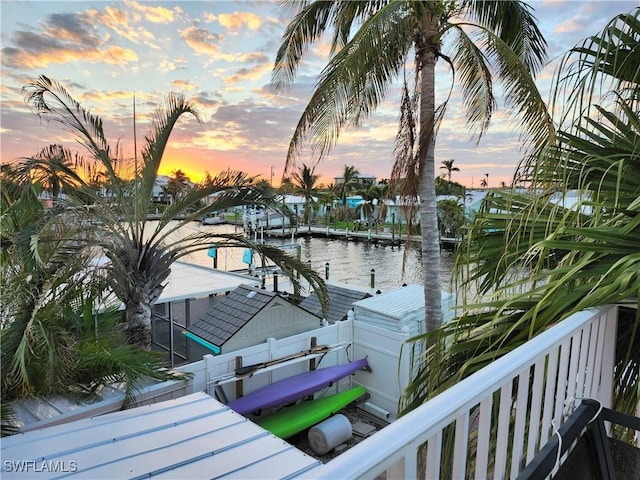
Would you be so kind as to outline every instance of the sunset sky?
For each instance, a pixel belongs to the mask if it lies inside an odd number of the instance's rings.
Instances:
[[[114,145],[119,141],[125,156],[133,157],[133,94],[135,90],[138,141],[150,130],[150,114],[169,91],[178,91],[198,100],[202,124],[185,116],[174,131],[160,172],[166,174],[181,168],[195,181],[225,169],[240,170],[270,180],[273,171],[274,186],[279,183],[291,134],[312,91],[316,76],[327,61],[327,39],[310,50],[291,90],[276,96],[270,85],[273,63],[281,36],[292,15],[282,13],[279,2],[255,1],[148,1],[0,1],[2,61],[0,139],[2,164],[33,155],[50,144],[61,143],[76,148],[72,137],[57,125],[40,121],[26,104],[21,89],[29,81],[43,74],[61,83],[82,105],[104,118],[106,135]],[[489,173],[489,185],[509,184],[521,154],[519,140],[501,111],[496,114],[488,132],[478,146],[465,127],[465,116],[455,101],[450,107],[437,137],[436,164],[452,158],[459,169],[451,179],[477,188],[485,174]],[[362,128],[343,133],[335,150],[315,168],[326,185],[348,165],[379,178],[389,178],[398,116],[397,89],[392,90],[384,103]],[[618,13],[628,12],[638,4],[634,1],[530,1],[547,41],[550,63],[537,82],[546,99],[555,59],[585,37],[596,33]],[[438,92],[443,95],[449,88],[450,74],[441,66]]]

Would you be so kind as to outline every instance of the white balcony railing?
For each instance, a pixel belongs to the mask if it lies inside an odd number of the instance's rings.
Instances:
[[[304,477],[321,479],[350,478],[373,478],[386,473],[386,478],[439,478],[443,476],[454,478],[515,478],[583,398],[594,398],[604,406],[610,406],[618,309],[615,305],[579,312],[436,397],[326,464],[305,472]],[[443,451],[452,452],[450,457],[443,455]]]

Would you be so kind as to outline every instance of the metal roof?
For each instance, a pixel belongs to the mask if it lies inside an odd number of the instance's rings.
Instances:
[[[408,312],[412,312],[420,309],[424,309],[424,291],[422,285],[408,285],[397,290],[383,293],[379,295],[361,300],[354,303],[354,307],[361,309],[366,309],[391,318],[400,319]]]
[[[85,417],[121,410],[125,397],[125,383],[117,383],[110,385],[101,385],[89,398],[75,397],[68,395],[58,395],[43,397],[35,397],[11,401],[11,405],[15,415],[15,424],[23,432],[44,428],[49,426],[68,422]]]
[[[158,477],[175,479],[222,478],[283,478],[297,476],[320,465],[319,461],[298,450],[283,440],[274,436],[204,393],[200,392],[172,400],[95,417],[35,431],[3,438],[1,446],[2,458],[2,478],[55,478],[59,477],[113,479]]]
[[[174,262],[171,266],[171,272],[167,280],[165,288],[156,303],[163,303],[182,300],[189,298],[201,298],[212,294],[228,292],[234,289],[242,284],[259,285],[261,281],[255,280],[248,276],[231,273],[182,262]]]

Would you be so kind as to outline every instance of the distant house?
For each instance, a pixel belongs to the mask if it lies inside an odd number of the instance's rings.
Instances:
[[[166,201],[166,189],[168,185],[170,180],[168,176],[158,175],[156,178],[152,192],[153,201],[157,202]]]
[[[331,284],[326,284],[327,289],[328,305],[327,312],[323,314],[321,303],[316,295],[310,295],[301,301],[299,307],[304,309],[325,320],[330,324],[347,319],[348,312],[352,309],[353,303],[372,296],[367,292],[350,289]]]
[[[227,353],[264,342],[269,338],[282,338],[318,328],[321,319],[312,313],[293,304],[276,293],[245,285],[241,285],[215,303],[212,309],[188,327],[186,335],[190,342],[189,356],[192,361],[200,360],[204,354]]]
[[[396,195],[394,199],[384,199],[383,201],[386,206],[384,209],[385,213],[385,217],[380,219],[383,223],[398,224],[402,223],[406,225],[406,213],[402,206],[414,205],[415,211],[413,221],[414,225],[419,223],[419,199],[412,200]],[[378,209],[377,201],[373,203]]]
[[[306,200],[304,196],[296,195],[284,195],[283,201],[284,205],[288,207],[292,211],[300,218],[304,217],[305,207],[306,209],[307,204]],[[326,206],[322,203],[320,203],[318,197],[313,196],[313,201],[315,205],[311,207],[315,210],[311,217],[316,216],[323,217],[325,213]]]
[[[371,174],[357,174],[357,180],[355,183],[360,187],[366,188],[375,185],[377,180],[375,176]],[[344,177],[340,176],[334,178],[334,183],[336,186],[344,183]]]

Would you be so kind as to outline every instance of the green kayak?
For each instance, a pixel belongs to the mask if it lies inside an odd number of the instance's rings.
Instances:
[[[366,388],[359,386],[349,390],[325,397],[317,399],[302,402],[257,419],[254,422],[266,430],[281,438],[288,438],[305,429],[315,425],[341,410],[343,408],[366,393]]]

